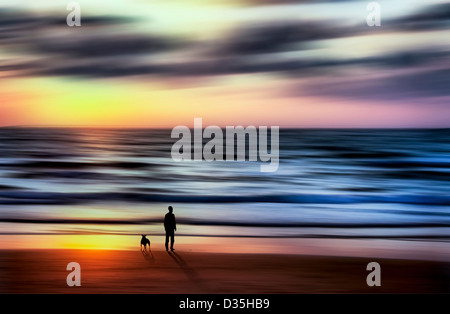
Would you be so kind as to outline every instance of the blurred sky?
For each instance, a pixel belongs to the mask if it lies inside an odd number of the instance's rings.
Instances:
[[[77,1],[81,7],[81,27],[68,27],[66,23],[68,1],[52,0],[0,0],[0,125],[65,126],[172,127],[182,124],[192,126],[194,117],[202,117],[205,125],[278,125],[282,127],[450,127],[450,2],[434,0],[398,0],[380,1],[382,27],[369,27],[366,23],[368,1],[352,0],[227,0],[141,0]]]

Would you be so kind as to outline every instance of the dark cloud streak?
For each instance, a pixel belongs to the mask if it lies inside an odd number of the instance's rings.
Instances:
[[[318,22],[306,21],[279,21],[258,25],[251,25],[244,27],[239,27],[230,34],[226,40],[222,41],[217,51],[227,55],[244,55],[261,54],[285,51],[293,51],[305,48],[313,42],[319,40],[346,37],[368,32],[367,28],[361,28],[356,25],[350,26],[337,26],[330,22],[316,21]]]
[[[44,42],[38,42],[33,45],[33,49],[40,53],[62,55],[71,58],[92,58],[115,57],[139,54],[147,54],[165,51],[177,48],[178,43],[161,37],[138,35],[116,36],[90,36],[88,35],[76,41],[69,39],[56,40]]]
[[[292,92],[292,95],[319,95],[351,99],[381,101],[379,100],[392,101],[396,101],[410,99],[418,99],[428,97],[450,96],[450,90],[448,87],[450,84],[450,69],[430,69],[412,73],[403,73],[391,74],[386,77],[373,78],[353,77],[349,77],[345,79],[331,79],[327,81],[322,80],[310,82],[301,86],[298,90]]]
[[[407,16],[389,21],[387,24],[399,30],[413,31],[442,29],[450,27],[450,3],[443,3],[439,4],[427,6],[422,10]]]
[[[217,58],[212,60],[207,60],[196,62],[187,62],[176,64],[171,63],[122,65],[117,64],[113,61],[94,61],[90,63],[64,65],[50,67],[45,62],[40,66],[36,66],[34,75],[50,75],[73,76],[97,78],[108,77],[120,77],[142,75],[165,76],[169,77],[198,76],[214,76],[240,74],[263,73],[271,73],[282,75],[310,76],[325,72],[330,73],[334,71],[352,66],[381,69],[406,69],[417,68],[440,62],[445,65],[450,56],[450,52],[446,51],[421,50],[419,51],[407,51],[371,57],[348,59],[322,59],[307,59],[279,61],[275,60],[255,61],[243,56]]]

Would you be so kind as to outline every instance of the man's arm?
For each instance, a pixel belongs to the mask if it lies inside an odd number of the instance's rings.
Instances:
[[[176,222],[175,215],[173,215],[174,229],[176,232]]]

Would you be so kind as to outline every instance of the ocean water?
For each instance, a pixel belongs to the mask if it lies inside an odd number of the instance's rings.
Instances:
[[[279,167],[277,172],[260,172],[261,161],[191,161],[175,162],[171,157],[171,147],[176,140],[170,137],[171,130],[129,129],[36,128],[1,128],[0,133],[0,246],[6,247],[20,237],[26,237],[28,245],[57,236],[124,237],[117,246],[136,246],[127,243],[128,239],[144,233],[160,240],[164,232],[162,221],[168,205],[172,205],[177,218],[177,244],[188,238],[206,242],[213,238],[232,245],[246,239],[259,239],[282,246],[290,242],[289,251],[296,252],[292,239],[320,239],[333,242],[357,240],[395,243],[394,248],[419,243],[447,248],[450,236],[450,130],[280,130]]]

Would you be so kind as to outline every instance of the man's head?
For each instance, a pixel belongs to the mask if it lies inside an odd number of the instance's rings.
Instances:
[[[173,207],[171,206],[169,206],[168,209],[171,214],[173,211]]]

